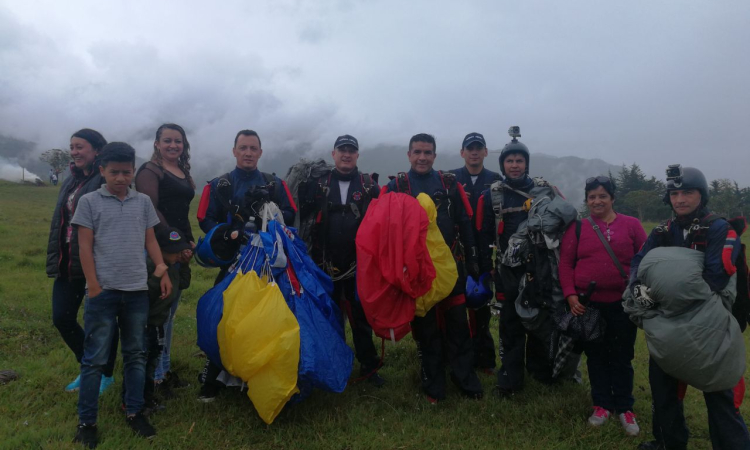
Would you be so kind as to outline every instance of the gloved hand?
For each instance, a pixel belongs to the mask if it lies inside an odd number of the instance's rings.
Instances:
[[[479,279],[480,270],[479,263],[479,257],[478,252],[476,247],[470,247],[466,253],[465,258],[465,264],[466,270],[468,275],[473,277],[476,281]]]
[[[262,206],[270,200],[270,192],[267,186],[253,186],[245,193],[244,204],[247,216],[245,218],[258,216]]]
[[[646,286],[641,284],[637,284],[633,286],[632,290],[636,304],[646,309],[653,309],[655,306],[655,302],[650,296],[650,289]]]

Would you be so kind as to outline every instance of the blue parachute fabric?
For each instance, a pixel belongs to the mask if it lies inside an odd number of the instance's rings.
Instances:
[[[353,360],[353,352],[346,343],[340,311],[323,286],[316,266],[307,254],[303,241],[290,229],[283,230],[281,226],[275,222],[269,222],[269,232],[273,233],[278,230],[294,273],[302,288],[299,295],[287,295],[294,292],[288,274],[284,273],[277,281],[287,302],[297,318],[300,328],[300,364],[298,382],[301,399],[313,387],[332,392],[341,392],[345,389],[351,372]],[[321,271],[324,276],[323,280],[332,287],[331,279]],[[294,245],[298,241],[302,246]]]
[[[198,340],[197,338],[197,344],[206,354],[209,360],[218,366],[223,368],[220,355],[217,337],[217,327],[223,316],[223,293],[235,277],[235,272],[229,272],[225,278],[208,291],[199,299],[196,311]]]

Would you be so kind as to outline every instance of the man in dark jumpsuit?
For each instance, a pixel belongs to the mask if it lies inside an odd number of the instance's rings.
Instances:
[[[493,182],[501,179],[500,175],[485,168],[482,161],[489,155],[486,142],[482,134],[474,132],[466,135],[463,141],[460,153],[465,162],[464,167],[449,171],[456,175],[457,181],[463,185],[473,211],[476,213],[478,201],[482,194]],[[489,304],[479,308],[469,309],[470,327],[472,331],[474,355],[475,359],[474,366],[481,371],[492,375],[496,366],[494,341],[490,331],[491,310]],[[475,241],[479,242],[478,231],[475,235]]]
[[[336,139],[332,153],[335,168],[319,178],[301,183],[299,191],[300,214],[303,220],[311,215],[317,216],[312,231],[314,261],[327,272],[334,282],[333,298],[348,317],[351,328],[356,358],[360,363],[360,377],[364,377],[370,384],[379,387],[386,382],[378,373],[380,362],[373,340],[373,333],[364,313],[362,306],[355,294],[356,286],[356,234],[371,199],[377,198],[380,190],[376,182],[369,174],[359,172],[357,165],[359,151],[357,139],[350,135],[343,135]]]
[[[519,294],[519,282],[526,272],[526,266],[512,267],[502,265],[495,268],[492,259],[492,246],[497,242],[497,252],[503,252],[507,249],[509,238],[516,232],[519,225],[528,218],[528,212],[523,207],[529,198],[522,193],[528,193],[535,185],[529,174],[530,153],[526,146],[515,138],[502,149],[499,160],[501,172],[505,177],[505,184],[503,188],[502,221],[497,229],[490,190],[484,192],[478,203],[479,211],[477,221],[480,228],[480,265],[483,272],[495,269],[494,281],[497,299],[502,305],[499,328],[499,352],[502,366],[497,373],[497,392],[502,396],[509,396],[522,389],[526,370],[537,380],[544,383],[552,383],[552,365],[549,359],[547,345],[531,333],[527,331],[515,309],[515,301]]]
[[[199,227],[206,233],[221,224],[228,224],[223,232],[226,241],[234,241],[242,238],[246,227],[244,222],[254,215],[250,210],[253,202],[262,202],[268,200],[277,204],[283,215],[285,224],[293,224],[297,208],[285,183],[274,175],[262,172],[256,167],[263,152],[260,139],[256,132],[251,130],[242,130],[236,135],[232,151],[236,159],[236,169],[212,180],[204,189],[198,211]],[[212,402],[223,385],[215,379],[222,370],[207,359],[203,373],[205,377],[198,399],[203,402]],[[226,275],[230,265],[222,266],[214,283],[218,284]]]
[[[677,166],[670,166],[676,173],[668,175],[667,194],[664,201],[672,207],[675,218],[652,231],[639,253],[635,255],[631,263],[630,287],[636,302],[645,307],[654,307],[654,301],[650,298],[648,288],[640,283],[637,276],[641,260],[651,249],[662,246],[671,246],[692,248],[703,252],[705,256],[704,279],[713,292],[724,290],[736,270],[735,264],[741,248],[739,237],[726,220],[712,214],[708,209],[709,191],[705,176],[697,169],[689,167],[679,168],[679,176]],[[644,450],[682,450],[687,448],[688,432],[684,416],[682,398],[685,387],[680,381],[664,372],[654,360],[649,359],[649,381],[652,393],[653,433],[655,440],[640,444],[638,448]],[[714,449],[729,450],[750,450],[750,435],[736,403],[733,389],[715,392],[703,392],[708,414],[710,440]]]
[[[443,346],[446,351],[446,358],[451,370],[451,378],[465,396],[480,399],[483,394],[482,386],[473,368],[473,350],[466,316],[465,297],[465,280],[460,276],[451,294],[431,309],[424,317],[415,317],[411,324],[413,336],[417,343],[421,366],[422,387],[429,402],[434,404],[445,398],[446,385],[444,365]],[[437,224],[447,245],[452,249],[460,240],[464,247],[467,272],[475,278],[478,274],[478,256],[472,228],[470,207],[462,186],[458,185],[453,174],[442,174],[432,169],[436,156],[436,145],[434,137],[428,134],[417,134],[411,138],[407,154],[411,167],[408,173],[401,173],[384,188],[384,192],[402,192],[415,197],[422,192],[428,194],[435,203],[437,210]],[[438,313],[443,317],[444,334],[438,324]]]

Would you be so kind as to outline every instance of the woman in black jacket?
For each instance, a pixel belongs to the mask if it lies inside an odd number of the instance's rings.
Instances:
[[[104,182],[99,172],[98,154],[107,142],[99,132],[91,129],[81,129],[72,135],[70,141],[70,155],[73,161],[70,165],[71,174],[61,186],[52,219],[48,244],[46,270],[48,276],[54,279],[52,298],[53,323],[80,363],[83,355],[84,341],[84,330],[77,321],[78,312],[85,293],[86,283],[81,264],[79,254],[77,229],[70,223],[81,196],[99,189]],[[103,371],[100,392],[104,391],[113,381],[113,369],[117,351],[118,337],[115,333],[112,343],[109,360]],[[80,375],[64,389],[69,392],[76,392],[80,386]]]

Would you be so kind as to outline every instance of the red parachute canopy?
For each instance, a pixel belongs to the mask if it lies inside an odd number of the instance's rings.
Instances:
[[[415,310],[415,299],[427,293],[430,289],[436,273],[426,245],[428,219],[425,211],[416,199],[406,194],[391,192],[372,200],[356,236],[357,258],[357,282],[358,292],[366,317],[376,335],[387,339],[398,340],[409,333]]]

